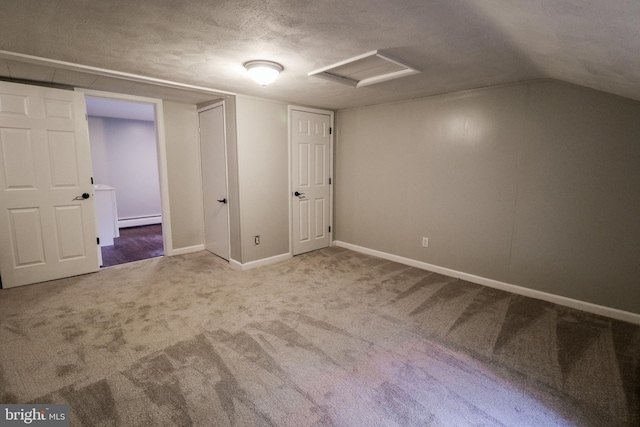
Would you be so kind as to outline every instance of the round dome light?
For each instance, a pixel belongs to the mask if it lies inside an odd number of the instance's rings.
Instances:
[[[284,68],[279,64],[271,61],[259,60],[251,61],[244,64],[244,66],[247,70],[251,78],[261,86],[265,87],[274,82]]]

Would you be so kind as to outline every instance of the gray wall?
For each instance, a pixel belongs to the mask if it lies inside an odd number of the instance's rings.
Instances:
[[[640,190],[640,103],[587,89],[551,81],[540,81],[337,112],[335,239],[357,245],[504,282],[640,314]],[[421,248],[422,235],[430,238],[430,248]]]
[[[279,102],[236,96],[238,182],[240,205],[241,241],[242,260],[235,260],[245,263],[284,254],[289,252],[288,135],[288,106]],[[261,235],[261,244],[256,246],[253,241],[255,235]]]
[[[229,192],[231,258],[241,263],[245,263],[284,254],[289,252],[288,191],[288,138],[287,105],[277,102],[251,98],[240,97],[225,99]],[[163,105],[165,122],[172,231],[174,249],[203,244],[202,193],[196,106],[165,101]],[[261,235],[261,245],[255,246],[253,240],[254,235]]]
[[[204,233],[203,227],[202,189],[199,146],[197,107],[193,105],[164,101],[163,106],[166,147],[172,240],[173,250],[203,244]]]

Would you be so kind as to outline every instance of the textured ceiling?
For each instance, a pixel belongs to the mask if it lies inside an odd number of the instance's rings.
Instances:
[[[220,90],[330,109],[346,108],[539,78],[553,78],[640,100],[640,0],[342,0],[338,1],[306,0],[186,0],[55,0],[0,0],[0,50],[35,56]],[[376,49],[407,62],[422,73],[404,78],[357,89],[306,75],[312,71]],[[42,80],[42,73],[52,82],[117,91],[141,92],[154,97],[153,86],[73,71],[20,64],[0,57],[0,76]],[[242,63],[257,59],[274,60],[286,67],[278,81],[266,88],[259,87],[243,73]],[[159,94],[166,98],[201,102],[212,98],[212,94],[184,92],[164,87]]]

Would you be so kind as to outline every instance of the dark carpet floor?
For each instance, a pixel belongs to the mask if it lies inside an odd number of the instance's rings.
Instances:
[[[114,239],[114,245],[101,247],[103,262],[102,267],[107,267],[165,255],[164,254],[162,228],[161,224],[122,228],[120,230],[120,237]]]

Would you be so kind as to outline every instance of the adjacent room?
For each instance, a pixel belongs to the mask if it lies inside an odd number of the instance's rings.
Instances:
[[[640,151],[640,8],[632,2],[441,0],[310,2],[84,2],[61,0],[50,4],[12,3],[0,7],[0,405],[0,425],[12,411],[40,411],[59,404],[72,426],[640,426]]]
[[[162,222],[162,211],[159,182],[155,110],[153,104],[130,102],[114,99],[86,96],[86,100],[97,218],[103,267],[137,261],[163,255]]]

